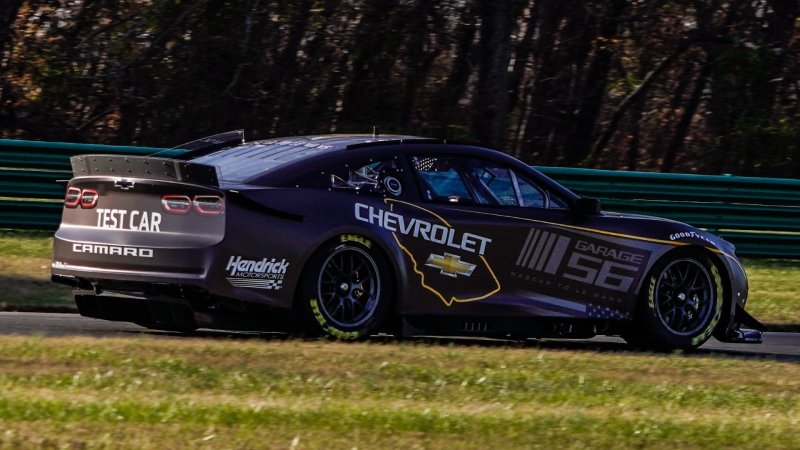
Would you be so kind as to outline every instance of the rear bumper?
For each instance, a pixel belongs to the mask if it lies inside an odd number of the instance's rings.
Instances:
[[[201,285],[206,278],[205,273],[152,271],[148,270],[131,270],[109,269],[104,268],[69,264],[68,265],[53,263],[52,268],[52,281],[76,287],[80,285],[80,280],[110,279],[137,282],[135,281]]]
[[[138,236],[139,241],[132,243],[129,234],[115,232],[104,235],[105,242],[94,240],[75,241],[72,235],[81,230],[77,227],[61,227],[54,238],[51,271],[53,281],[97,293],[107,289],[129,291],[145,291],[142,286],[171,285],[175,287],[189,286],[211,292],[216,291],[215,286],[219,284],[209,277],[217,246],[200,245],[194,246],[180,240],[159,242],[149,246],[142,245],[141,238],[153,239],[154,235]],[[160,234],[157,239],[164,240]]]
[[[68,240],[56,233],[53,246],[52,274],[57,275],[91,278],[109,278],[136,281],[178,282],[182,281],[199,282],[205,279],[214,258],[214,246],[184,246],[175,244],[171,246],[150,246],[123,244],[108,242],[88,242]]]

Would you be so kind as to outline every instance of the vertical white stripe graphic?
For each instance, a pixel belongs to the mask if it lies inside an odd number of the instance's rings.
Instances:
[[[544,272],[555,275],[558,269],[572,240],[571,238],[546,231],[532,228],[529,232],[525,242],[519,253],[516,263],[517,266]]]
[[[531,254],[535,246],[539,239],[541,234],[541,230],[535,229],[532,241],[531,241],[530,245],[525,253],[525,256],[522,261],[521,266],[527,266],[531,256]]]
[[[535,229],[530,229],[530,230],[524,245],[523,245],[522,249],[519,254],[516,264],[517,266],[521,265],[522,262],[526,252],[529,247],[531,243],[532,238],[534,234]]]
[[[555,234],[551,234],[548,238],[541,256],[539,260],[536,265],[536,271],[541,271],[546,261],[550,256],[553,244],[557,236]]]
[[[545,273],[555,274],[560,264],[564,257],[567,247],[571,240],[571,239],[564,236],[559,236],[552,252],[551,257],[547,263],[544,269]]]

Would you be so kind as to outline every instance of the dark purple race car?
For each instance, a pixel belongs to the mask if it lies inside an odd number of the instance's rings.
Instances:
[[[585,338],[598,334],[620,335],[635,345],[661,349],[693,349],[713,335],[723,341],[757,342],[764,327],[744,311],[748,290],[746,275],[729,242],[685,224],[658,218],[602,212],[597,199],[581,198],[522,162],[499,152],[480,147],[405,136],[307,136],[244,142],[240,131],[195,141],[172,151],[178,157],[98,155],[72,157],[74,176],[67,188],[61,226],[55,236],[52,266],[53,280],[73,286],[78,309],[83,316],[132,322],[151,328],[186,331],[202,328],[320,332],[342,339],[356,339],[372,334],[488,336],[514,338],[542,337]]]

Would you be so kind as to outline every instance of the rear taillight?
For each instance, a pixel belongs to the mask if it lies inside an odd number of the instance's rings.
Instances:
[[[207,215],[221,215],[224,211],[224,202],[222,198],[218,196],[194,196],[193,203],[194,209],[198,214]]]
[[[80,198],[80,206],[85,209],[94,208],[97,204],[99,196],[96,190],[89,189],[83,189]]]
[[[65,196],[64,205],[69,208],[75,208],[79,205],[81,198],[81,191],[79,188],[71,187],[68,188]]]
[[[163,209],[167,212],[175,214],[188,214],[192,207],[192,200],[188,196],[182,195],[164,195],[161,200]]]

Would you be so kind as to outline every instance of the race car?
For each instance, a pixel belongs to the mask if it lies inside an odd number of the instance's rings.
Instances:
[[[235,330],[270,330],[325,334],[340,339],[357,339],[376,334],[498,337],[512,339],[543,338],[587,338],[597,335],[618,335],[638,346],[664,350],[697,348],[712,336],[728,342],[758,342],[764,327],[744,310],[749,292],[745,272],[730,243],[705,231],[672,220],[602,211],[598,199],[580,197],[528,165],[501,152],[477,146],[409,136],[345,135],[301,136],[245,142],[241,130],[198,140],[172,150],[168,156],[83,155],[71,158],[74,176],[67,185],[61,224],[54,237],[52,280],[73,286],[77,308],[83,316],[136,323],[149,328],[183,331],[205,328]]]

